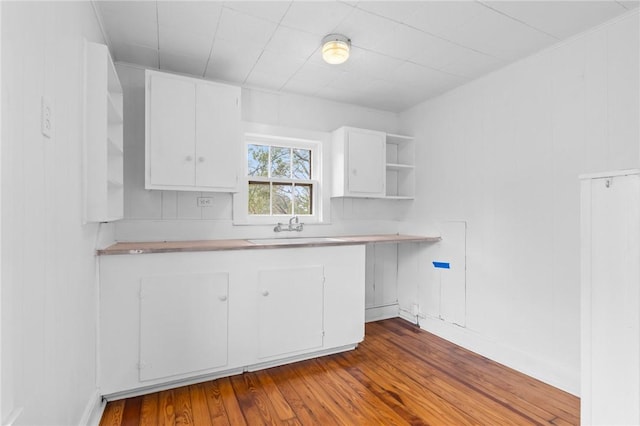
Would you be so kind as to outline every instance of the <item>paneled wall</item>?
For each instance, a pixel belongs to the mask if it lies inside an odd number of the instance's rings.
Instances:
[[[273,225],[263,226],[232,226],[233,204],[231,194],[170,191],[152,191],[144,189],[144,69],[126,64],[116,64],[124,91],[124,106],[125,124],[124,137],[125,159],[125,220],[116,225],[116,236],[119,241],[136,240],[223,238],[244,237],[265,237],[273,235]],[[396,114],[309,97],[281,94],[254,89],[242,89],[242,121],[317,132],[329,132],[341,126],[346,125],[391,132],[396,131],[397,119]],[[304,235],[317,235],[377,232],[397,232],[398,221],[408,212],[410,203],[405,201],[334,199],[331,203],[331,224],[305,226]],[[198,207],[196,198],[204,195],[213,197],[215,203],[210,207]],[[324,146],[325,161],[329,161],[330,146]],[[329,188],[329,181],[324,181],[325,186]]]
[[[424,327],[485,355],[575,393],[579,390],[580,343],[579,198],[578,174],[599,171],[640,167],[640,51],[639,14],[635,11],[580,36],[514,64],[405,112],[400,115],[400,130],[416,136],[417,195],[405,229],[436,228],[444,221],[463,221],[467,223],[466,258],[466,329],[429,317],[422,323]],[[425,283],[419,277],[413,281],[415,294],[424,294]],[[417,263],[427,265],[427,253]],[[424,306],[428,300],[417,300]]]
[[[99,229],[97,224],[82,225],[83,56],[84,40],[103,42],[91,2],[2,2],[2,189],[2,369],[0,374],[2,390],[2,425],[11,420],[16,425],[74,425],[86,420],[90,409],[98,402],[96,370],[96,352],[97,290],[94,250]],[[46,138],[40,133],[41,97],[47,96],[53,109],[54,128],[52,138]]]

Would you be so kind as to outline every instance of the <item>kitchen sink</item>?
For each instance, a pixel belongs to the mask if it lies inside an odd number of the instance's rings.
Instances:
[[[324,243],[343,242],[344,240],[338,238],[324,237],[301,237],[295,238],[274,238],[256,239],[252,239],[246,240],[252,244],[261,245],[297,245]]]

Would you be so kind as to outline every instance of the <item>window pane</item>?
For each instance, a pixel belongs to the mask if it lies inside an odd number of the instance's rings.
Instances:
[[[284,177],[288,178],[291,177],[291,172],[290,168],[291,162],[291,148],[271,147],[271,177]]]
[[[248,210],[250,215],[270,215],[270,187],[269,183],[255,182],[249,182],[248,199]]]
[[[292,177],[298,179],[302,179],[311,180],[311,151],[304,149],[293,149],[293,166]]]
[[[292,184],[282,184],[274,183],[272,186],[272,215],[292,215]]]
[[[248,145],[248,176],[261,176],[268,177],[269,152],[269,146],[258,145],[254,145],[250,144],[252,145]]]
[[[299,215],[308,215],[312,214],[312,185],[297,185],[294,187],[295,203],[295,207],[294,214]]]

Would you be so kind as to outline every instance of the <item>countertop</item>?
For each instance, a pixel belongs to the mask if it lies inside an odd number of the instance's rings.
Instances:
[[[261,239],[238,239],[214,240],[184,241],[144,242],[122,242],[114,244],[104,249],[97,250],[97,255],[112,255],[158,253],[212,251],[258,249],[271,249],[301,247],[313,247],[353,245],[376,243],[431,242],[437,242],[442,239],[438,236],[421,236],[396,234],[378,235],[338,236],[326,237],[304,237],[300,240],[328,238],[326,241],[296,242],[296,238],[279,238],[277,242],[271,243],[252,243]],[[276,240],[274,237],[263,240]]]

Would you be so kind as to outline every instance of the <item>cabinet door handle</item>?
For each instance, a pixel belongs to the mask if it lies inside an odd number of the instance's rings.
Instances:
[[[262,293],[262,295],[266,297],[267,296],[269,295],[269,291],[268,290],[264,290]]]
[[[185,160],[188,162],[192,161],[193,159],[193,157],[191,156],[186,156]]]
[[[228,300],[226,299],[229,298],[225,295],[221,295],[223,296],[219,296],[219,300],[223,302]]]
[[[198,161],[202,163],[203,162],[205,161],[205,157],[202,157],[202,156],[198,158]]]

